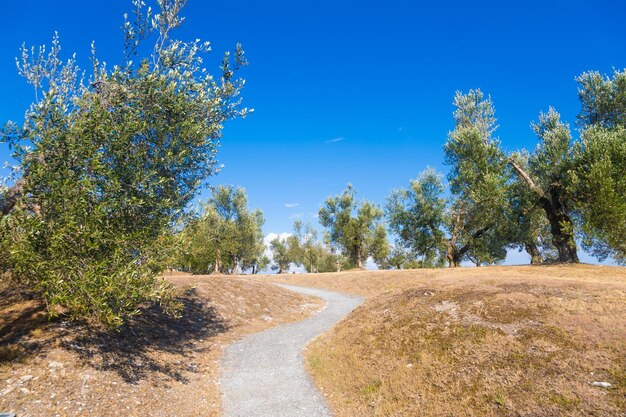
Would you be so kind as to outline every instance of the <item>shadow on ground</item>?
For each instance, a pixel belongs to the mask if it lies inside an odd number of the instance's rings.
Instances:
[[[98,370],[115,372],[128,383],[135,383],[153,376],[163,380],[171,379],[186,383],[185,372],[198,372],[198,365],[193,362],[193,353],[208,349],[206,340],[229,329],[227,324],[207,301],[198,297],[194,290],[187,290],[179,299],[183,306],[182,317],[177,319],[166,315],[156,306],[144,309],[142,313],[117,330],[89,328],[85,323],[66,321],[62,319],[48,321],[43,305],[32,300],[22,301],[14,296],[13,300],[0,302],[0,311],[3,317],[0,321],[0,364],[22,360],[26,357],[41,354],[55,347],[77,354],[86,364]]]

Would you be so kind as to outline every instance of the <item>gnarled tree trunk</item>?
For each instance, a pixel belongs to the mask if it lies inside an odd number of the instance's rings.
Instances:
[[[215,274],[219,274],[222,273],[222,266],[221,253],[221,249],[219,248],[217,248],[216,253],[215,265],[213,273]]]
[[[558,186],[552,186],[546,191],[538,187],[533,180],[514,159],[510,158],[507,161],[510,165],[524,181],[532,192],[538,197],[538,202],[544,210],[547,218],[549,222],[553,239],[552,242],[558,252],[557,262],[564,263],[579,263],[579,259],[577,255],[577,249],[573,233],[574,227],[573,222],[569,214],[563,197]]]
[[[363,258],[362,252],[362,248],[359,244],[359,246],[357,246],[355,259],[357,268],[362,269],[363,267],[363,263],[362,256]]]
[[[535,242],[531,241],[527,241],[524,245],[524,247],[527,252],[531,257],[531,264],[539,264],[543,263],[543,257],[537,246]]]
[[[445,242],[446,250],[446,256],[449,264],[449,268],[453,268],[460,267],[461,259],[462,259],[462,255],[452,240],[448,240]]]

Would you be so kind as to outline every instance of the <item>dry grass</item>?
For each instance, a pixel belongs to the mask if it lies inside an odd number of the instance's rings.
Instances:
[[[164,317],[155,309],[145,310],[141,316],[121,329],[119,333],[102,330],[89,330],[82,324],[47,320],[42,305],[5,290],[0,295],[0,411],[15,410],[18,415],[47,416],[172,416],[219,415],[220,407],[218,376],[218,362],[225,346],[245,334],[256,332],[280,324],[303,319],[322,306],[319,300],[307,298],[276,287],[223,276],[189,276],[176,274],[167,278],[185,291],[181,299],[185,307],[183,318],[178,320]]]
[[[367,302],[323,337],[316,340],[309,348],[307,355],[310,372],[327,397],[337,416],[437,416],[482,415],[529,416],[622,416],[626,415],[626,268],[580,265],[576,266],[508,267],[370,272],[351,272],[332,274],[281,276],[279,280],[292,284],[318,287],[367,296]],[[609,381],[613,387],[608,389],[591,386],[592,381]]]

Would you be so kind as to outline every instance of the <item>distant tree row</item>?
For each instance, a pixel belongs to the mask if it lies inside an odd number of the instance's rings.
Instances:
[[[601,261],[610,256],[618,262],[626,262],[626,72],[615,71],[612,77],[604,77],[596,72],[587,72],[577,78],[582,109],[578,117],[579,139],[573,139],[570,128],[552,107],[531,126],[538,138],[538,145],[534,151],[505,152],[494,133],[497,127],[493,103],[479,90],[472,90],[465,94],[457,93],[455,97],[455,127],[444,146],[446,162],[451,168],[448,175],[449,193],[445,194],[441,175],[428,168],[411,182],[409,189],[395,191],[388,199],[386,212],[390,228],[397,236],[399,245],[421,259],[424,265],[440,264],[444,257],[452,268],[466,259],[479,265],[503,261],[509,248],[524,248],[531,257],[531,263],[549,262],[578,263],[578,242]]]
[[[351,266],[361,268],[365,258],[370,257],[382,268],[460,266],[464,260],[479,265],[502,263],[509,249],[526,250],[533,264],[545,262],[578,263],[578,244],[601,260],[611,257],[620,264],[626,262],[626,71],[615,71],[610,78],[588,71],[577,78],[581,108],[577,121],[579,138],[573,140],[570,128],[553,108],[539,115],[539,119],[531,125],[539,141],[534,152],[525,151],[506,152],[495,134],[497,126],[493,102],[478,89],[464,94],[457,92],[454,99],[454,126],[444,146],[445,162],[451,168],[447,177],[449,190],[444,183],[443,176],[429,167],[405,189],[393,191],[387,200],[384,216],[390,230],[396,237],[396,246],[389,249],[381,220],[383,212],[369,201],[356,206],[351,185],[342,195],[328,198],[319,213],[321,225],[327,229],[329,241],[351,262]]]
[[[479,90],[455,94],[454,128],[449,134],[444,146],[445,161],[450,167],[446,185],[443,176],[430,167],[425,170],[404,189],[394,190],[387,199],[384,209],[368,201],[357,201],[355,191],[350,184],[341,194],[328,197],[319,211],[319,222],[326,231],[323,241],[319,241],[316,229],[297,220],[292,235],[275,239],[268,245],[273,259],[272,269],[280,273],[288,271],[291,265],[304,267],[308,272],[326,272],[363,267],[369,258],[380,268],[457,267],[466,260],[478,266],[501,263],[511,249],[526,250],[533,264],[545,262],[578,263],[578,244],[601,260],[610,256],[622,264],[626,257],[626,72],[615,71],[612,77],[604,77],[593,71],[577,77],[582,108],[578,118],[579,138],[573,140],[570,128],[552,107],[530,126],[539,139],[535,151],[506,152],[495,134],[497,123],[493,102]],[[238,226],[235,214],[219,215],[221,201],[231,201],[214,194],[202,217],[188,226],[208,243],[187,247],[192,271],[221,271],[220,253],[228,254],[228,271],[237,270],[239,265],[253,265],[253,272],[268,264],[261,256],[260,223],[257,236]],[[229,248],[237,246],[220,237],[223,233],[238,242],[250,238],[250,260]],[[394,247],[389,246],[386,225],[396,239]],[[224,217],[230,219],[230,230],[217,221]]]

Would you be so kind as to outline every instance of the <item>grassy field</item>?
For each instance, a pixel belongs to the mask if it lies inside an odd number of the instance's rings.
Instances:
[[[366,302],[331,331],[310,345],[307,355],[309,370],[339,417],[366,416],[481,416],[485,415],[526,416],[626,416],[626,268],[578,265],[573,266],[503,267],[394,271],[369,271],[257,278],[328,289],[366,296]],[[592,387],[591,382],[610,382],[611,388]]]
[[[301,296],[274,286],[221,276],[184,276],[168,276],[183,292],[184,316],[178,320],[164,317],[154,309],[150,309],[117,332],[88,330],[81,324],[46,320],[43,305],[7,290],[0,291],[0,411],[14,410],[18,416],[217,416],[220,412],[220,397],[218,381],[219,360],[225,347],[243,335],[259,331],[280,324],[303,319],[321,307],[321,301]]]

